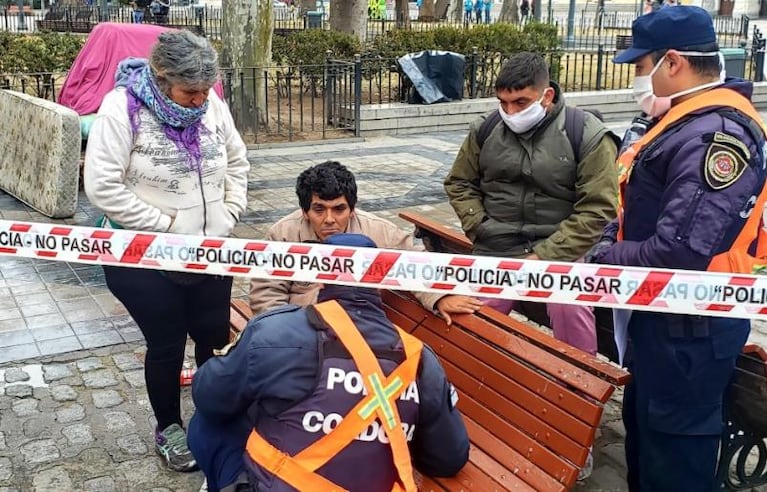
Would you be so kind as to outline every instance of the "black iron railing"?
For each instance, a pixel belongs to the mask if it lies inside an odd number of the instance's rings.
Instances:
[[[130,23],[134,21],[133,9],[125,6],[111,6],[104,10],[97,6],[80,6],[54,7],[44,10],[36,10],[20,15],[18,11],[10,8],[0,9],[0,30],[30,32],[41,30],[87,33],[100,21]],[[568,17],[558,14],[544,20],[557,25],[563,49],[580,51],[585,50],[596,50],[600,45],[607,49],[613,47],[617,36],[631,34],[631,24],[637,15],[632,12],[582,10],[577,13],[572,31],[567,31]],[[214,39],[221,39],[223,12],[221,8],[189,5],[171,7],[167,13],[153,14],[149,8],[145,11],[144,22],[189,29]],[[369,19],[367,25],[367,40],[371,41],[380,34],[397,29],[423,31],[445,26],[472,28],[476,25],[444,20],[435,22],[401,21],[386,19]],[[298,11],[279,10],[274,13],[274,31],[276,35],[287,35],[293,32],[312,28],[329,29],[329,24],[324,17],[312,17]],[[737,17],[713,16],[720,47],[736,47],[748,39],[750,20],[747,15]]]
[[[407,101],[414,88],[395,59],[357,55],[351,60],[337,60],[328,52],[324,63],[315,65],[252,67],[241,69],[223,69],[221,74],[225,98],[232,112],[238,129],[249,142],[257,143],[266,141],[323,139],[360,134],[360,109],[362,104],[377,104]],[[610,62],[617,52],[616,48],[599,45],[595,50],[572,51],[559,50],[545,54],[551,68],[551,78],[558,83],[564,92],[630,88],[633,81],[633,66]],[[495,80],[508,55],[497,53],[480,53],[476,49],[466,55],[463,91],[463,98],[493,97]],[[0,74],[0,89],[11,89],[55,101],[66,74],[62,73]],[[732,68],[742,72],[744,78],[755,81],[764,81],[766,41],[761,32],[756,28],[751,41],[732,61]]]

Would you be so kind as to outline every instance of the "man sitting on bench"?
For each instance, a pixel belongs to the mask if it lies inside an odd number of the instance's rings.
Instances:
[[[297,180],[296,187],[300,209],[281,219],[270,228],[266,239],[270,241],[299,242],[320,242],[333,234],[346,232],[366,235],[382,248],[405,250],[414,250],[412,235],[401,230],[393,223],[357,208],[357,188],[354,175],[344,166],[334,161],[327,161],[301,172]],[[274,307],[290,304],[305,306],[316,302],[319,284],[281,280],[253,279],[250,285],[250,305],[254,316]],[[483,306],[480,300],[468,296],[420,293],[414,294],[425,308],[436,310],[450,324],[450,314],[464,313],[471,314]]]
[[[195,375],[192,389],[196,412],[189,424],[188,443],[201,469],[206,474],[209,491],[270,490],[328,491],[332,490],[391,491],[396,482],[402,491],[416,492],[412,466],[431,476],[454,476],[469,460],[469,440],[462,417],[455,407],[458,397],[432,350],[416,338],[396,328],[387,318],[377,289],[327,285],[319,293],[320,304],[307,307],[284,306],[254,318],[227,354],[207,361]],[[357,234],[333,234],[324,243],[340,246],[377,247],[370,238]]]

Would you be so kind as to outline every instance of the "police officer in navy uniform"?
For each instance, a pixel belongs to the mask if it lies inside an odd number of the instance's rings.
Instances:
[[[395,483],[407,484],[400,490],[413,490],[412,479],[392,464],[406,468],[412,464],[428,476],[452,476],[468,461],[469,439],[461,416],[455,405],[458,397],[433,352],[412,336],[398,332],[385,315],[378,290],[327,284],[320,292],[318,305],[303,308],[290,305],[271,310],[251,320],[227,355],[212,358],[196,372],[192,389],[196,411],[189,425],[188,444],[208,481],[209,490],[270,490],[327,490],[324,480],[350,491],[390,491]],[[392,405],[376,403],[377,389],[363,385],[367,374],[355,354],[371,349],[372,365],[379,365],[383,381],[380,387],[392,396]],[[370,399],[386,418],[372,418],[359,411],[368,421],[350,432],[347,441],[337,442],[334,434],[358,407]],[[340,450],[325,457],[328,463],[308,472],[281,453],[298,458],[323,439],[325,448],[336,446]],[[324,241],[328,244],[365,247],[377,247],[367,236],[355,234],[335,234]],[[342,335],[342,319],[328,316],[328,305],[355,327],[362,345],[352,346]],[[308,474],[310,482],[291,482],[295,474]],[[406,365],[412,370],[412,380],[398,376]],[[395,436],[406,456],[404,460],[395,447]]]
[[[643,111],[655,119],[652,127],[620,157],[622,216],[607,227],[602,239],[587,256],[587,261],[617,265],[750,273],[757,246],[763,246],[761,216],[764,203],[765,168],[763,123],[750,102],[752,84],[741,79],[724,79],[711,16],[699,7],[682,6],[646,14],[633,21],[633,45],[615,58],[614,62],[635,64],[634,94]],[[714,489],[718,447],[723,426],[723,399],[737,359],[751,330],[749,320],[634,311],[627,324],[631,348],[627,363],[633,377],[625,392],[623,411],[629,489],[633,491],[709,491]],[[663,286],[662,281],[649,285],[648,291]]]

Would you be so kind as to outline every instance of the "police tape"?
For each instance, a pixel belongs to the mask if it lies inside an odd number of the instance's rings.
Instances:
[[[404,290],[631,309],[681,314],[691,314],[767,320],[767,276],[763,276],[522,260],[425,252],[345,247],[317,244],[274,242],[233,238],[221,238],[0,220],[0,255],[112,266],[125,266],[148,269],[306,282],[316,282]]]

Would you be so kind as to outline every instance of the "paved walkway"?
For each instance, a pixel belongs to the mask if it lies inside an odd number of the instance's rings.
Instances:
[[[181,474],[166,472],[153,452],[151,434],[154,424],[143,385],[143,346],[140,332],[122,307],[105,288],[103,275],[99,267],[0,257],[0,491],[114,491],[154,490],[197,491],[202,481],[201,473]],[[378,138],[356,143],[346,142],[266,149],[250,152],[249,209],[235,230],[236,237],[262,238],[269,223],[297,208],[294,186],[297,174],[310,165],[332,158],[345,164],[357,175],[361,208],[398,221],[399,210],[416,210],[444,223],[458,225],[442,191],[442,182],[465,135],[461,132],[415,136]],[[586,491],[625,491],[622,439],[619,393],[606,411],[595,448],[595,469],[592,477],[577,488]],[[0,191],[0,218],[49,222],[46,218]],[[58,223],[93,225],[98,215],[82,194],[76,217]],[[767,345],[767,329],[758,324],[753,331],[753,339]],[[247,282],[237,278],[233,295],[245,296]],[[192,410],[187,388],[184,392],[184,411],[187,416]]]

